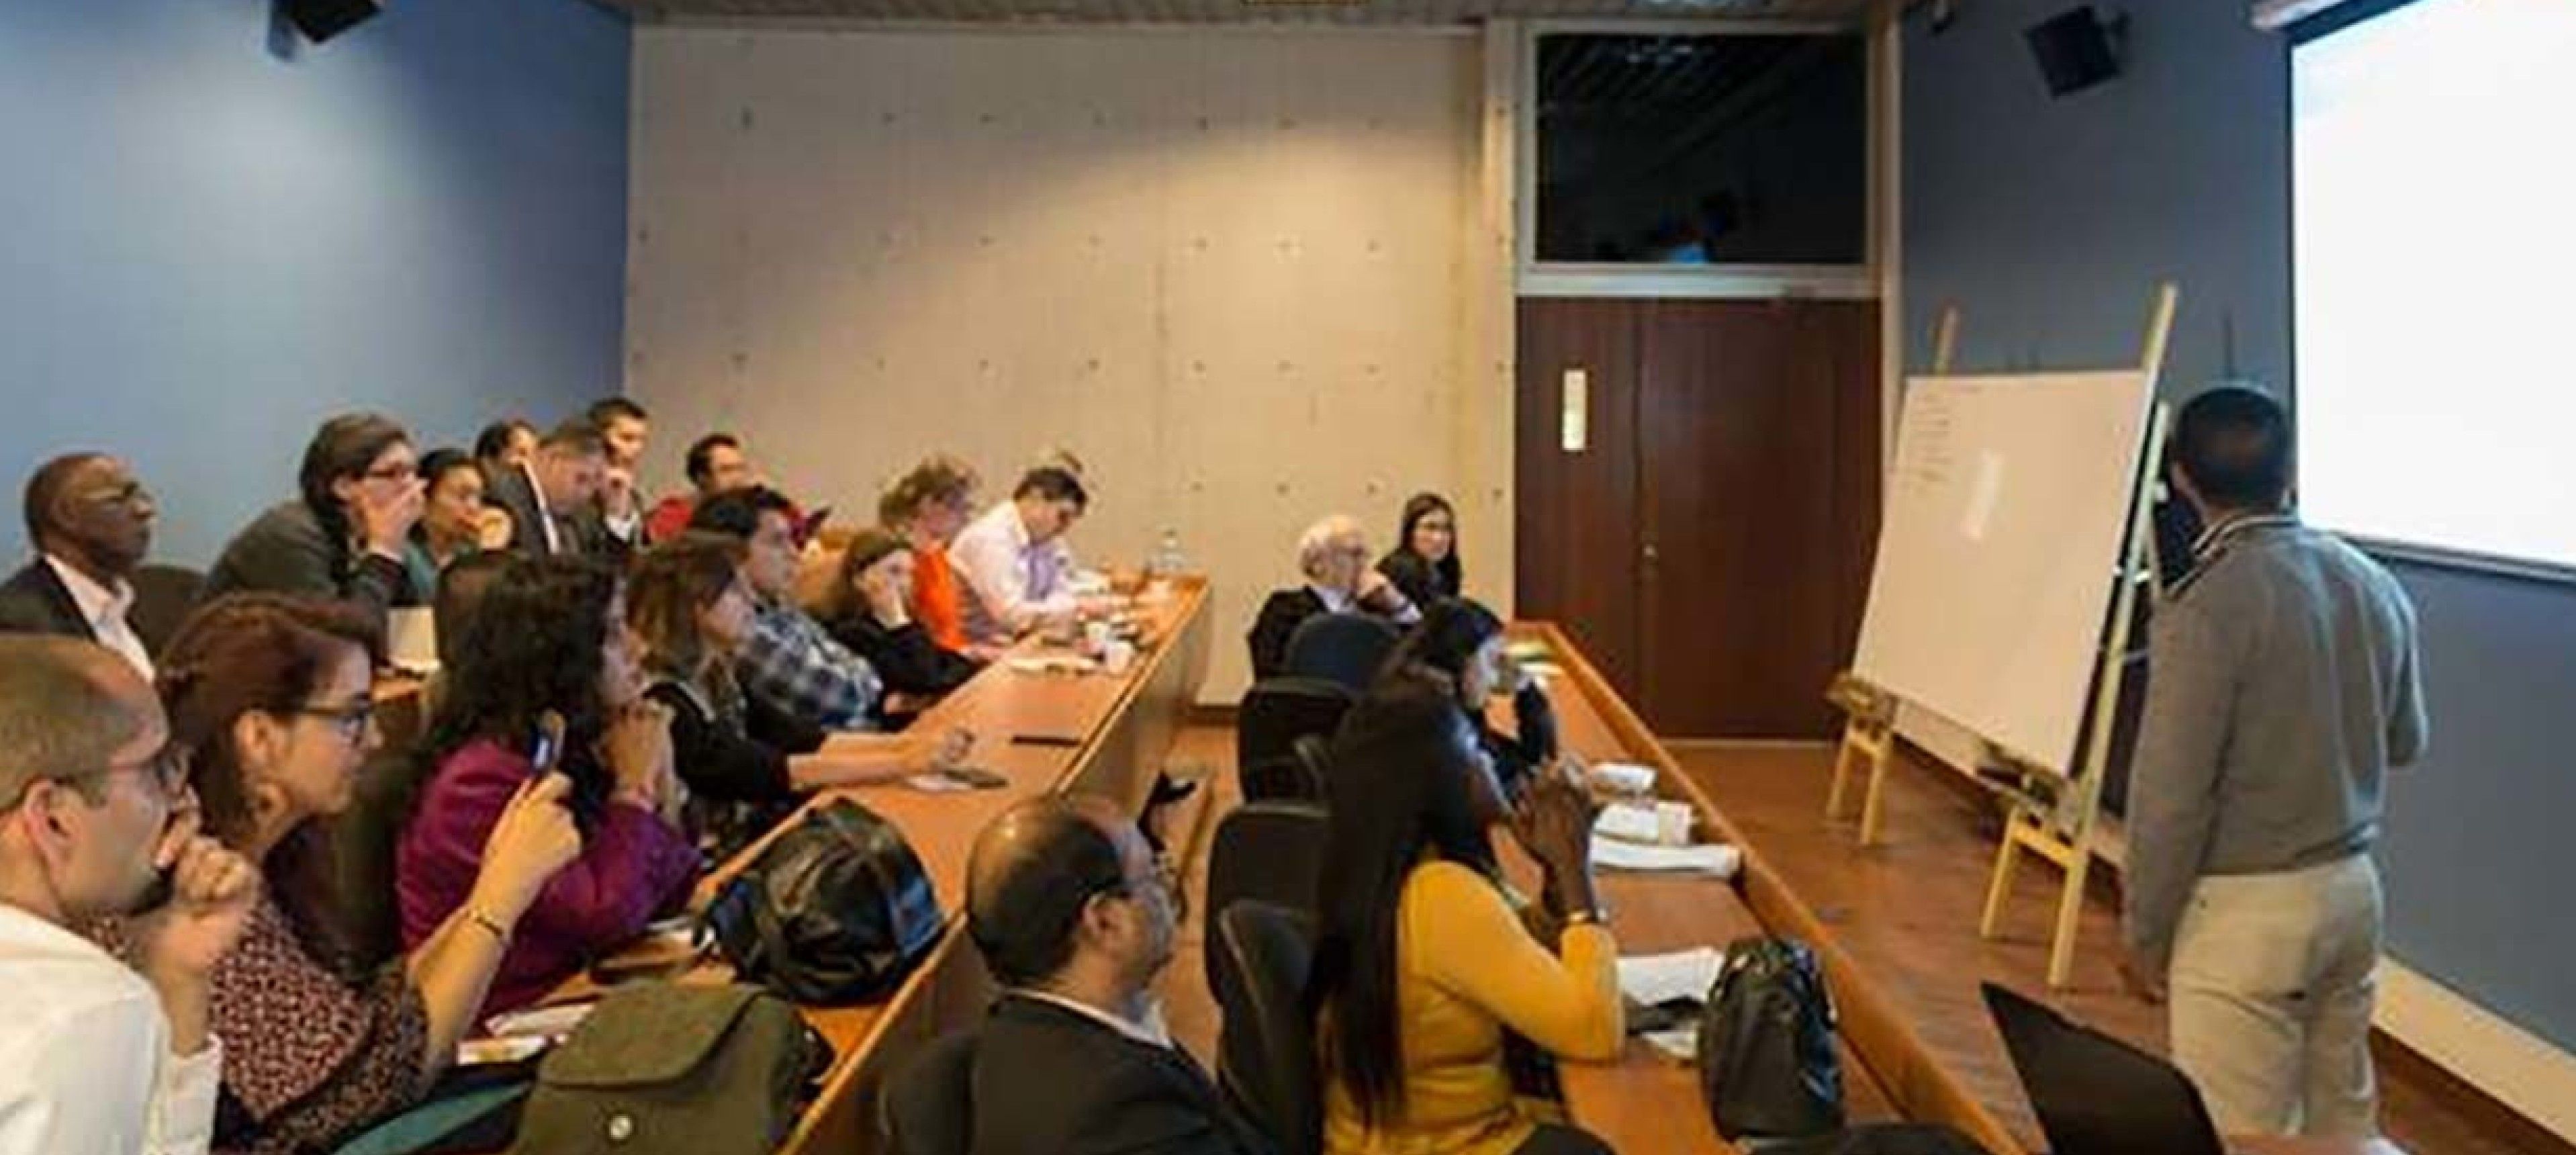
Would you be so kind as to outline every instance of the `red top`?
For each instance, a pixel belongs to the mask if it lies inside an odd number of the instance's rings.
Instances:
[[[695,509],[695,497],[681,495],[668,497],[655,505],[646,516],[644,526],[647,542],[657,544],[671,540],[686,530]]]
[[[940,648],[961,653],[967,646],[957,579],[944,549],[916,547],[913,551],[916,562],[912,614]]]

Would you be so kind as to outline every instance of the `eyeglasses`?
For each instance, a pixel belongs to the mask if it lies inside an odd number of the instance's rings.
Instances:
[[[376,481],[407,481],[415,479],[418,475],[416,463],[400,463],[380,466],[369,469],[363,474],[364,479]]]
[[[324,705],[310,705],[299,707],[292,712],[296,715],[326,721],[347,741],[353,744],[359,743],[373,730],[376,720],[376,706],[371,700],[336,706]]]
[[[128,481],[122,485],[95,490],[80,495],[81,501],[102,506],[137,506],[152,503],[155,497],[140,481]]]
[[[51,781],[69,784],[92,779],[105,779],[120,773],[143,771],[165,799],[175,802],[185,798],[189,789],[193,758],[193,750],[174,741],[165,743],[151,755],[140,761],[110,764],[88,771],[51,777]],[[0,810],[12,809],[25,799],[23,793],[0,804]]]

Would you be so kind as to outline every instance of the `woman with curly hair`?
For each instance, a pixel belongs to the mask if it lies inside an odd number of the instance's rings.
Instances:
[[[491,913],[476,907],[472,884],[479,848],[515,793],[550,768],[570,778],[569,803],[581,836],[581,854],[539,893],[512,935],[485,1013],[512,1010],[542,997],[593,959],[638,935],[654,917],[681,907],[698,875],[701,860],[678,819],[683,796],[675,781],[668,711],[643,699],[639,649],[626,625],[619,580],[595,561],[554,557],[517,559],[493,583],[469,623],[423,753],[436,768],[417,799],[396,853],[399,903],[405,942],[419,942],[459,912],[480,927]],[[561,745],[544,736],[548,714],[562,720]]]
[[[357,772],[382,741],[373,721],[372,676],[377,635],[363,610],[342,603],[270,594],[240,594],[217,599],[193,614],[161,656],[159,681],[175,745],[193,751],[192,779],[208,832],[259,865],[267,884],[242,943],[215,970],[209,1020],[225,1046],[215,1148],[264,1153],[326,1149],[376,1118],[410,1106],[448,1064],[478,1015],[508,940],[532,901],[579,847],[572,821],[560,803],[569,785],[558,777],[511,792],[476,845],[478,865],[466,878],[475,917],[459,914],[426,927],[405,957],[378,972],[356,961],[336,927],[345,903],[376,900],[329,890],[318,822],[351,806]]]

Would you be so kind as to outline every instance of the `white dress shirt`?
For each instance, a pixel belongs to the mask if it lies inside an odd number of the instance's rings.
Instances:
[[[1070,614],[1079,607],[1068,580],[1073,568],[1070,551],[1060,539],[1034,545],[1015,500],[1005,500],[967,526],[947,549],[953,567],[971,596],[960,598],[963,622],[971,640],[1005,644],[1044,617]]]
[[[19,908],[0,903],[0,1155],[199,1155],[209,1149],[220,1080],[221,1046],[213,1039],[195,1056],[170,1055],[170,1029],[157,995],[146,981],[96,945]]]
[[[113,588],[100,585],[78,569],[48,553],[44,559],[68,592],[97,641],[125,658],[137,668],[147,683],[155,677],[155,668],[147,647],[130,626],[128,614],[136,597],[131,585],[120,580]]]
[[[1096,1022],[1135,1042],[1165,1049],[1175,1049],[1159,1000],[1148,1003],[1146,1020],[1140,1023],[1072,998],[1032,988],[1017,988],[1011,993],[1061,1008]]]
[[[567,552],[558,519],[550,508],[547,493],[539,481],[532,464],[522,461],[520,468],[529,488],[542,534],[547,556],[560,556]]]

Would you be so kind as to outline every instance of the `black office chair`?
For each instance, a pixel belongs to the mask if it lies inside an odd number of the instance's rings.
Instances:
[[[888,1079],[880,1101],[879,1129],[890,1150],[900,1155],[969,1155],[973,1144],[972,1072],[978,1038],[972,1028],[943,1035],[930,1043],[918,1057]]]
[[[1361,613],[1330,613],[1310,617],[1291,635],[1286,656],[1286,672],[1292,676],[1318,678],[1335,682],[1356,695],[1367,692],[1400,637],[1396,627],[1381,618]]]
[[[1329,738],[1354,701],[1352,693],[1334,682],[1308,678],[1273,678],[1258,683],[1246,692],[1237,712],[1237,767],[1247,802],[1282,797],[1295,798],[1320,796],[1306,786],[1294,747],[1299,737]]]
[[[199,601],[205,575],[200,571],[182,566],[153,564],[141,566],[132,577],[134,601],[128,615],[130,625],[149,653],[159,654]]]
[[[1315,910],[1328,824],[1327,811],[1311,801],[1268,801],[1243,804],[1219,821],[1210,853],[1203,909],[1221,913],[1239,901],[1260,901],[1305,914]],[[1213,990],[1223,982],[1218,950],[1205,951],[1207,978]]]
[[[1219,1083],[1242,1110],[1279,1144],[1280,1155],[1314,1155],[1321,1150],[1321,1077],[1304,1002],[1304,990],[1312,962],[1315,923],[1306,915],[1269,903],[1247,899],[1224,909],[1217,921],[1217,949],[1227,981],[1217,990],[1224,1021],[1220,1044]]]

